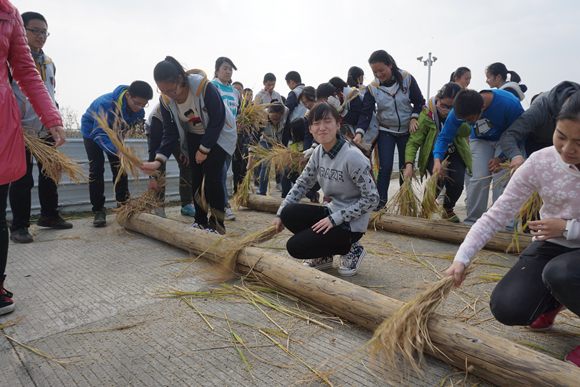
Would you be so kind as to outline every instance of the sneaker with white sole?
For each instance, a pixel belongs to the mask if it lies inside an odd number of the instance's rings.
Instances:
[[[224,216],[226,220],[232,220],[232,221],[236,219],[236,218],[232,210],[230,205],[228,204],[225,208]]]
[[[348,254],[341,256],[342,262],[342,266],[339,267],[338,272],[341,276],[352,276],[356,275],[359,269],[363,259],[366,254],[366,249],[358,242],[356,242],[351,245],[351,249]]]
[[[185,206],[182,206],[181,209],[181,214],[187,216],[191,216],[191,217],[195,216],[196,210],[195,212],[195,207],[193,204],[189,204]]]
[[[161,216],[159,217],[166,218],[165,208],[161,207],[158,207],[153,210],[154,215]]]
[[[202,225],[201,225],[196,222],[190,224],[190,227],[201,230],[205,230],[206,228]]]
[[[14,301],[12,300],[13,294],[4,288],[4,283],[5,275],[2,275],[0,285],[0,316],[12,312],[15,308]]]
[[[327,256],[325,257],[310,259],[308,259],[303,262],[303,265],[306,266],[319,270],[323,270],[330,269],[333,267],[333,257],[331,256]]]
[[[539,316],[533,323],[528,326],[528,329],[535,331],[545,331],[551,329],[554,323],[557,314],[565,307],[562,305],[555,310],[549,313],[545,313]]]

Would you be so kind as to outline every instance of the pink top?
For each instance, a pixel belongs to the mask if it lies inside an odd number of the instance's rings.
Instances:
[[[537,191],[544,202],[540,212],[540,219],[555,218],[568,220],[567,224],[568,236],[549,239],[546,241],[572,248],[580,248],[580,170],[564,162],[553,146],[533,153],[513,175],[504,192],[489,210],[474,224],[461,245],[454,259],[467,265],[477,252],[481,250],[496,232],[504,228],[517,213],[533,193]]]

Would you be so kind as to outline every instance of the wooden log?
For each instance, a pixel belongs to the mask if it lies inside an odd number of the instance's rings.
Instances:
[[[429,321],[430,336],[435,346],[441,351],[427,351],[427,353],[460,369],[464,369],[466,364],[475,368],[470,372],[499,386],[577,386],[580,379],[580,369],[569,364],[473,327],[437,315]],[[237,260],[237,270],[266,282],[281,290],[310,302],[330,313],[372,330],[401,307],[404,303],[322,272],[303,266],[296,260],[280,256],[262,249],[249,247],[242,250]],[[148,214],[141,214],[124,221],[123,226],[129,230],[135,231],[195,254],[207,251],[205,256],[218,261],[222,260],[229,247],[226,243],[215,243],[219,236],[189,227],[182,223]],[[230,246],[237,245],[234,240]]]
[[[412,236],[456,244],[461,244],[470,230],[470,226],[450,222],[443,220],[429,220],[389,214],[384,214],[375,222],[372,221],[368,224],[370,229],[377,229],[393,233],[397,233]],[[518,234],[519,252],[516,246],[512,242],[514,236],[513,232],[503,231],[498,232],[485,246],[485,249],[516,254],[522,251],[531,244],[532,240],[531,236],[527,235]],[[276,213],[283,199],[250,194],[246,208],[259,211]]]

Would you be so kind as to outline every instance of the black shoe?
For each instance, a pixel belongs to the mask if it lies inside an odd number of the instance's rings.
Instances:
[[[100,210],[102,211],[95,211],[94,213],[95,215],[93,225],[95,227],[104,227],[106,224],[106,214],[104,210]]]
[[[21,228],[13,232],[12,230],[10,233],[10,239],[15,243],[29,243],[33,242],[33,238],[28,231],[28,228]]]
[[[40,216],[37,222],[37,226],[43,227],[47,227],[55,229],[70,229],[73,227],[72,223],[66,221],[58,215],[53,217],[46,217]]]
[[[0,283],[0,315],[6,314],[11,312],[14,310],[15,306],[13,300],[12,301],[13,294],[5,289],[4,286],[4,280],[5,276],[1,276],[2,280]]]

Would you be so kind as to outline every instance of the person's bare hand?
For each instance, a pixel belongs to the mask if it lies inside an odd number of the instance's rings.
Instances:
[[[190,162],[188,158],[182,153],[181,152],[179,158],[183,165],[185,166],[189,166],[189,162]]]
[[[331,229],[334,227],[332,223],[328,217],[325,217],[318,222],[312,226],[313,231],[317,233],[323,232],[321,233],[325,234]]]
[[[445,273],[446,277],[453,276],[455,279],[455,286],[458,287],[461,285],[464,279],[464,274],[465,266],[462,262],[456,261],[454,261],[446,271]]]
[[[413,173],[413,165],[411,164],[406,164],[405,170],[403,174],[403,178],[406,179],[411,177]]]
[[[154,175],[161,165],[161,161],[154,161],[152,162],[147,162],[142,164],[139,169],[145,174],[150,175]]]
[[[492,158],[488,163],[488,170],[493,173],[497,173],[501,171],[501,165],[500,167],[501,161],[502,160],[498,157],[494,157],[496,158]]]
[[[562,237],[563,232],[566,230],[567,221],[563,219],[555,218],[549,218],[536,221],[528,221],[527,223],[531,230],[530,232],[532,236],[536,237],[537,240],[542,241],[552,238]]]
[[[441,159],[435,158],[432,172],[433,175],[438,174],[440,178],[443,178],[444,176],[444,168],[443,170],[440,160]]]
[[[198,150],[196,153],[195,160],[197,164],[200,164],[204,162],[207,158],[207,154],[205,154]]]
[[[56,143],[55,146],[58,147],[62,145],[66,140],[66,135],[63,127],[59,125],[55,126],[53,126],[49,128],[48,129]]]
[[[410,133],[414,133],[418,128],[418,120],[416,119],[411,119],[410,123],[409,130]]]
[[[151,177],[148,186],[148,190],[154,190],[155,192],[159,192],[158,184],[156,179]]]
[[[276,227],[276,233],[278,233],[284,230],[284,226],[280,218],[278,217],[277,217],[273,220],[272,225]]]
[[[520,166],[525,162],[525,160],[523,156],[520,155],[513,158],[510,163],[510,168],[512,169],[516,169]]]

